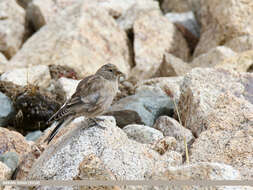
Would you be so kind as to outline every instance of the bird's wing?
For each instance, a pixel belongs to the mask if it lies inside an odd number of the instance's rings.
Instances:
[[[104,98],[105,95],[103,94],[105,85],[105,80],[102,76],[96,75],[92,75],[88,77],[87,77],[80,82],[77,87],[76,91],[72,96],[70,102],[68,102],[69,107],[71,105],[83,104],[81,105],[87,108],[87,111],[92,111],[93,107],[100,104],[104,101],[105,97]]]
[[[101,90],[104,86],[104,80],[105,80],[102,76],[96,75],[92,75],[85,78],[81,81],[79,83],[76,89],[76,91],[68,101],[49,119],[47,123],[51,123],[54,121],[58,121],[68,116],[76,114],[75,113],[75,107],[80,105],[87,108],[87,111],[92,111],[92,109],[95,109],[96,105],[97,105],[103,102],[104,98],[102,94],[101,95]]]

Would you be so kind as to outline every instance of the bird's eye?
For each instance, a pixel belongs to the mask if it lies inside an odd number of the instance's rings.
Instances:
[[[113,70],[111,69],[108,71],[113,72]]]

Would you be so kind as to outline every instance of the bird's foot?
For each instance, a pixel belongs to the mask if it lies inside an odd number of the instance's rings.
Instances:
[[[102,126],[97,122],[101,121],[104,121],[104,119],[98,118],[90,118],[88,119],[92,122],[90,126],[91,127],[92,127],[96,126],[104,130],[106,128]]]

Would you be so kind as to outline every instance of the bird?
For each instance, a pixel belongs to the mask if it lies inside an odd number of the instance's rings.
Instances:
[[[103,114],[111,105],[113,100],[116,95],[118,90],[118,86],[119,78],[121,77],[125,78],[125,76],[114,64],[108,63],[99,68],[95,74],[86,77],[79,82],[74,93],[63,105],[56,113],[51,116],[47,122],[48,125],[54,122],[57,122],[56,126],[46,139],[43,141],[49,144],[50,142],[58,132],[61,127],[68,124],[74,119],[81,116],[85,116],[85,118],[90,119],[97,125],[102,127],[96,122],[102,120],[96,117]]]

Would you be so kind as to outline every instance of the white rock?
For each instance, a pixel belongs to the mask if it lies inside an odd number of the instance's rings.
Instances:
[[[189,72],[192,68],[190,64],[186,63],[179,58],[176,57],[171,54],[166,53],[164,56],[163,60],[159,68],[154,76],[155,77],[161,77],[178,76],[182,76]]]
[[[237,52],[242,52],[250,50],[253,50],[253,35],[243,35],[245,36],[241,36],[234,38],[223,45],[230,48],[234,51]]]
[[[49,85],[51,78],[48,66],[42,65],[37,65],[39,66],[34,66],[27,68],[14,69],[6,72],[4,73],[0,76],[0,80],[5,81],[13,82],[14,84],[24,86],[28,84],[29,83],[33,85],[37,85],[39,86],[46,87]]]
[[[219,46],[212,49],[206,53],[202,54],[194,59],[191,63],[190,65],[193,67],[214,67],[219,64],[223,62],[226,59],[234,56],[237,55],[234,51],[227,47],[223,46]]]
[[[163,59],[163,55],[167,52],[172,54],[180,58],[185,61],[187,61],[189,57],[189,49],[185,40],[182,35],[172,23],[165,17],[156,11],[149,11],[139,17],[134,23],[133,29],[134,35],[134,49],[135,61],[136,65],[133,69],[131,75],[136,78],[142,79],[146,79],[152,77],[155,73],[161,64]]]

